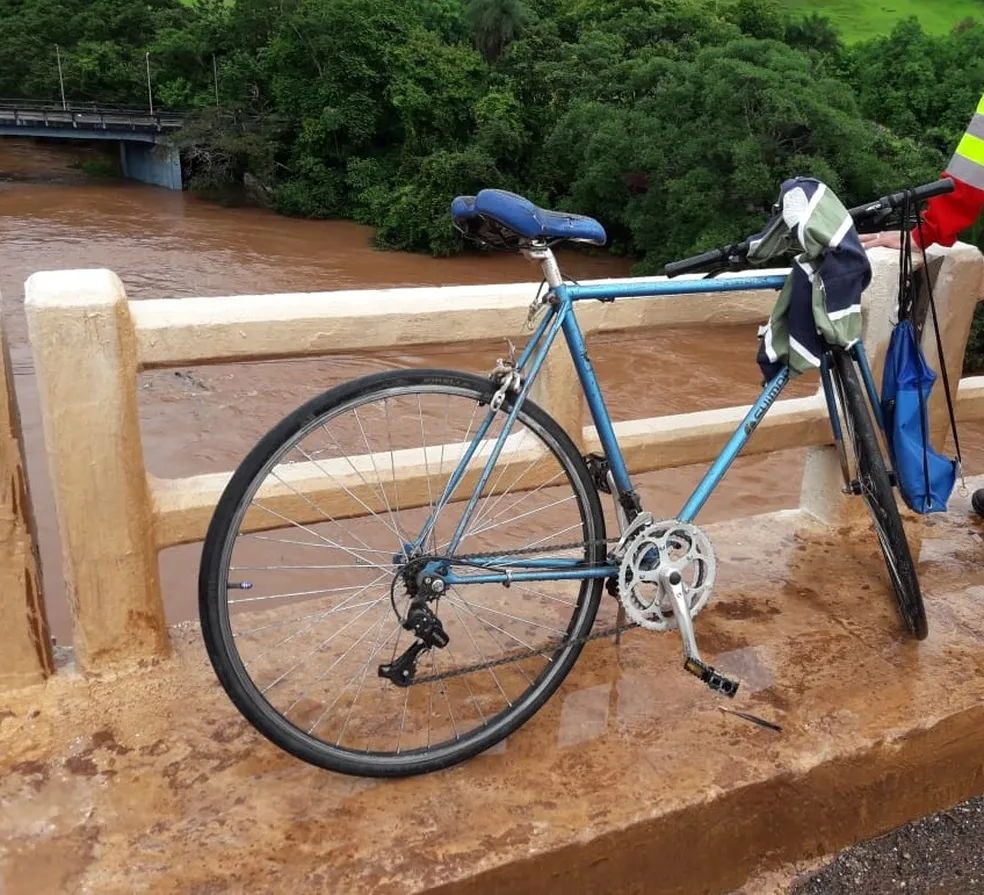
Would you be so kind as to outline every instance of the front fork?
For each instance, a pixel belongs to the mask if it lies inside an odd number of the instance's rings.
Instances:
[[[863,491],[856,476],[852,475],[845,442],[844,431],[835,396],[839,393],[834,384],[834,378],[837,374],[833,369],[832,359],[834,350],[842,350],[829,347],[825,347],[821,355],[820,374],[833,434],[838,453],[844,484],[841,491],[845,494],[858,495]],[[885,421],[875,380],[862,344],[859,340],[846,353],[857,363],[864,389],[873,413],[876,426],[885,434]],[[894,470],[890,464],[890,458],[885,458],[891,485],[897,484]]]

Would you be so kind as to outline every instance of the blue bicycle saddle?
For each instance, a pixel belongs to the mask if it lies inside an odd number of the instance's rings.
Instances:
[[[475,196],[457,196],[451,204],[451,215],[454,222],[466,230],[468,223],[481,218],[490,219],[525,239],[559,239],[588,243],[601,246],[605,244],[607,239],[606,232],[599,222],[590,217],[564,212],[541,209],[523,197],[507,191],[495,189],[483,189]]]

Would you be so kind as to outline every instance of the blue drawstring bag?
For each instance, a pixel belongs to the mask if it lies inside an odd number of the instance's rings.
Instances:
[[[906,505],[913,511],[923,514],[945,511],[956,480],[958,469],[957,461],[941,455],[931,446],[929,434],[928,403],[936,375],[926,362],[916,338],[915,329],[910,319],[903,319],[893,328],[884,369],[881,402],[890,457],[895,471],[899,490]]]
[[[903,235],[900,265],[899,321],[893,329],[886,358],[880,400],[889,455],[894,468],[898,489],[905,503],[912,511],[922,514],[945,511],[960,470],[960,451],[943,349],[928,270],[924,266],[930,307],[932,311],[942,374],[956,450],[956,459],[950,459],[938,453],[931,444],[928,413],[928,405],[932,389],[937,377],[923,355],[912,318],[915,288],[910,233],[905,223],[911,218],[907,200],[902,207]],[[921,218],[917,217],[917,223],[921,232]]]

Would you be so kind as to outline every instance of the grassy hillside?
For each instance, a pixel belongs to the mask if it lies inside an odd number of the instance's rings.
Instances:
[[[851,42],[888,33],[899,19],[914,15],[918,16],[924,28],[931,33],[944,33],[966,17],[974,17],[984,21],[984,0],[781,0],[790,10],[806,14],[817,12],[831,18],[840,30],[845,40]],[[181,0],[187,5],[193,5],[197,0]]]
[[[984,21],[984,0],[782,0],[789,9],[807,14],[815,12],[828,16],[840,30],[845,40],[853,41],[888,33],[899,19],[914,15],[918,16],[924,28],[931,33],[944,33],[969,16]]]

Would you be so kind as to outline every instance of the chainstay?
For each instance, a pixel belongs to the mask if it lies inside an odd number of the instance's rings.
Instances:
[[[410,686],[431,683],[435,683],[478,672],[492,669],[537,656],[549,654],[568,646],[582,646],[591,641],[608,638],[640,626],[635,621],[620,625],[616,625],[579,638],[560,640],[537,649],[530,649],[514,653],[500,658],[447,671],[414,678]],[[601,544],[606,546],[619,543],[620,538],[607,538],[508,550],[508,555],[527,555],[590,547]],[[474,553],[451,557],[439,557],[453,564],[457,563],[466,565],[477,560],[503,556],[504,550],[481,553]],[[586,566],[590,568],[599,565],[596,563]]]
[[[433,557],[437,559],[444,559],[450,563],[461,562],[467,563],[472,560],[482,559],[507,555],[528,555],[547,552],[592,547],[598,545],[611,545],[618,544],[621,538],[607,538],[605,539],[584,540],[562,544],[557,544],[505,550],[496,550],[480,553],[463,554],[447,557]],[[593,564],[586,567],[591,568],[598,564]]]

